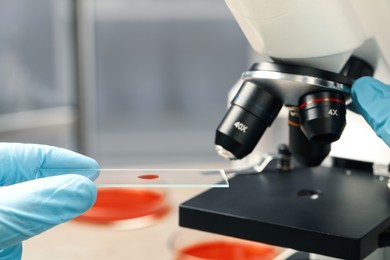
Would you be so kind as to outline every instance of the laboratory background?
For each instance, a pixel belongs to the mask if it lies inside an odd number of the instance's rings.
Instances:
[[[237,135],[227,133],[221,140],[215,140],[222,132],[230,100],[237,103],[244,95],[236,95],[238,88],[257,83],[269,74],[268,65],[251,66],[255,62],[274,62],[270,58],[273,51],[281,55],[276,69],[277,77],[271,77],[277,88],[306,95],[313,89],[298,89],[312,83],[302,82],[308,78],[319,82],[314,90],[327,92],[338,91],[350,98],[350,93],[341,88],[353,82],[348,70],[354,71],[356,63],[359,76],[374,74],[373,63],[377,65],[375,77],[390,83],[388,60],[390,53],[384,46],[390,39],[375,23],[367,22],[367,27],[355,24],[354,11],[337,8],[353,5],[351,1],[318,1],[319,6],[333,10],[340,22],[340,30],[350,31],[351,37],[337,44],[310,44],[310,38],[290,36],[312,26],[299,16],[300,2],[295,0],[291,6],[284,1],[256,3],[265,10],[275,10],[274,18],[265,11],[261,18],[241,15],[241,11],[250,15],[256,2],[248,0],[237,2],[228,0],[0,0],[0,142],[34,143],[63,147],[94,158],[103,169],[148,169],[143,177],[150,180],[154,179],[153,169],[187,170],[192,169],[225,169],[228,174],[261,172],[265,169],[275,173],[264,177],[248,174],[240,179],[254,178],[236,192],[234,187],[209,190],[210,186],[171,187],[99,188],[97,202],[91,209],[79,217],[23,242],[23,260],[84,260],[121,259],[204,260],[218,254],[219,259],[235,260],[260,259],[268,260],[307,259],[325,260],[340,259],[324,256],[357,256],[366,260],[389,259],[388,249],[377,249],[376,235],[381,234],[390,245],[390,236],[386,225],[389,191],[386,185],[388,179],[390,151],[359,114],[348,112],[349,121],[342,138],[327,149],[318,162],[304,165],[310,167],[300,175],[287,175],[287,172],[299,171],[286,147],[291,129],[286,123],[296,105],[286,93],[283,102],[270,105],[270,110],[282,107],[278,117],[268,122],[263,112],[255,112],[271,127],[261,139],[247,141],[252,153],[241,160],[231,162],[219,156],[241,158],[225,137],[235,139]],[[368,236],[358,237],[354,228],[339,228],[337,224],[360,220],[360,214],[381,223],[362,223]],[[281,17],[281,27],[294,28],[290,31],[264,30],[264,35],[256,39],[257,24]],[[287,198],[297,207],[278,209],[278,187],[291,191]],[[336,116],[347,107],[340,96],[319,99],[344,105],[332,110],[326,116]],[[263,190],[272,194],[264,204],[277,209],[269,222],[266,209],[261,207]],[[361,166],[367,167],[367,159],[371,168],[380,167],[380,175],[363,175]],[[309,65],[311,75],[290,77],[302,65]],[[346,253],[333,247],[336,240],[357,250]],[[315,30],[316,39],[338,34],[331,29],[327,31]],[[336,174],[316,174],[329,168],[318,167],[324,158],[325,167],[337,167]],[[367,2],[359,1],[356,13],[365,18]],[[292,54],[310,52],[306,45],[316,50],[300,60],[288,56]],[[287,48],[289,38],[298,38],[301,49]],[[390,7],[386,0],[375,0],[387,8],[379,15],[385,22],[389,20],[384,14]],[[233,126],[243,133],[252,130],[238,120]],[[348,60],[351,53],[370,58],[366,61]],[[297,79],[303,81],[292,91],[284,86]],[[361,205],[349,205],[366,192],[368,200],[360,200]],[[271,48],[262,53],[255,48],[271,42]],[[283,75],[286,69],[289,77],[278,86],[279,74]],[[291,13],[298,26],[282,20]],[[339,229],[357,237],[339,238]],[[323,48],[331,52],[323,59],[317,57]],[[317,10],[307,1],[302,11]],[[263,189],[250,190],[260,179]],[[346,63],[347,72],[334,76]],[[345,52],[337,52],[344,45],[351,44]],[[265,229],[248,229],[254,223]],[[321,201],[335,211],[329,211],[321,206]],[[262,243],[256,241],[267,240],[281,246]],[[307,174],[310,180],[294,181]],[[375,208],[379,213],[373,214],[365,208]],[[316,155],[309,152],[303,156],[311,159]],[[251,79],[251,83],[244,82],[244,74]],[[295,223],[289,225],[290,212]],[[373,36],[366,32],[375,27]],[[325,74],[316,69],[330,69]],[[318,184],[321,189],[311,187],[312,183]],[[329,232],[316,230],[324,226]],[[250,102],[240,105],[252,108]],[[305,252],[304,247],[318,252]],[[312,101],[307,101],[300,106],[310,105]],[[283,177],[274,182],[273,176]],[[301,235],[294,239],[295,230]],[[278,219],[286,220],[277,226]],[[299,155],[301,146],[295,145]],[[311,12],[307,15],[317,21]],[[350,217],[349,212],[360,213]],[[263,230],[272,230],[263,236]],[[241,178],[236,175],[232,183]],[[323,87],[330,82],[335,85]],[[321,20],[320,25],[329,24]]]
[[[181,168],[226,166],[227,162],[216,154],[213,143],[215,129],[226,108],[228,91],[243,71],[249,66],[252,53],[250,46],[222,0],[190,0],[186,1],[166,0],[136,0],[132,1],[112,0],[81,1],[61,0],[0,0],[0,141],[8,142],[39,143],[67,148],[94,157],[103,168]],[[175,252],[171,241],[180,231],[177,222],[177,205],[203,189],[165,189],[166,199],[170,209],[165,216],[144,228],[114,227],[74,221],[60,226],[24,243],[23,259],[173,259]],[[189,232],[188,237],[196,235]]]
[[[226,108],[227,92],[250,62],[250,47],[223,1],[81,1],[1,1],[1,101],[1,140],[44,143],[78,150],[97,159],[101,165],[152,165],[164,163],[221,162],[214,151],[213,142],[215,127]]]

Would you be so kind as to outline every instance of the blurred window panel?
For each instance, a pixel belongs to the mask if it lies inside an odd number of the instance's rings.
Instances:
[[[0,140],[18,142],[36,142],[75,148],[72,127],[74,120],[74,111],[73,106],[75,101],[74,74],[74,67],[72,6],[70,1],[62,0],[53,1],[49,0],[1,0],[0,6]]]
[[[99,160],[104,165],[130,165],[222,162],[214,150],[214,133],[225,112],[228,91],[249,66],[250,48],[243,34],[223,1],[218,0],[166,0],[112,1],[96,0],[95,5],[95,30],[97,121]]]

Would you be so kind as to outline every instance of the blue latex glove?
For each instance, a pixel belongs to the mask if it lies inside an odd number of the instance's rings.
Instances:
[[[364,117],[379,137],[383,139],[388,146],[390,146],[390,86],[370,77],[362,77],[355,82],[352,87],[352,98],[356,108],[360,114]]]
[[[96,169],[100,168],[95,160],[68,150],[49,146],[28,144],[0,143],[0,185],[5,187],[0,187],[0,259],[20,259],[22,252],[22,241],[39,234],[55,226],[78,216],[90,208],[96,200],[96,186],[89,178],[95,178],[98,170],[78,171],[70,169]],[[64,169],[46,171],[43,169]]]

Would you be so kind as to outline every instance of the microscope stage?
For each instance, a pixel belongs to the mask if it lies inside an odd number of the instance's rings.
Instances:
[[[211,189],[199,195],[180,205],[179,220],[181,226],[270,244],[344,259],[362,259],[378,248],[379,235],[390,227],[390,193],[387,187],[386,180],[381,180],[368,172],[338,168],[327,168],[321,167],[296,169],[287,173],[283,173],[269,167],[260,174],[239,175],[229,180],[230,187],[226,189],[217,188]]]

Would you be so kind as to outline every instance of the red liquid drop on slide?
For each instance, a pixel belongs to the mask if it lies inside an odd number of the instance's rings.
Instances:
[[[277,256],[277,252],[275,248],[269,245],[261,244],[250,243],[231,241],[216,240],[212,241],[201,242],[197,244],[187,247],[181,250],[175,260],[199,259],[220,260],[271,260]]]
[[[159,178],[159,175],[153,174],[147,174],[143,175],[139,175],[138,178],[146,180],[154,180]]]

